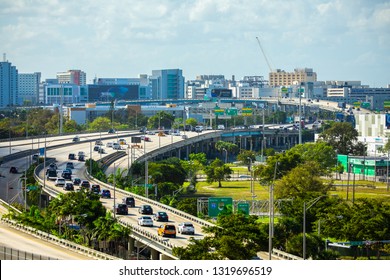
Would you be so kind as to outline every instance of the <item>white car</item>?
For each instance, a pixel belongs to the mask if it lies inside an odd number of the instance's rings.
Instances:
[[[113,143],[112,148],[116,150],[120,150],[121,149],[121,145],[118,143]]]
[[[153,221],[151,217],[147,216],[142,216],[138,218],[138,225],[143,226],[148,226],[152,227],[153,225]]]
[[[195,234],[195,230],[193,224],[189,222],[183,222],[178,225],[178,233],[185,234],[189,234],[193,235]]]
[[[55,186],[60,186],[64,187],[66,182],[64,178],[57,178],[55,182]]]
[[[106,145],[106,147],[112,147],[113,146],[113,142],[107,142]]]

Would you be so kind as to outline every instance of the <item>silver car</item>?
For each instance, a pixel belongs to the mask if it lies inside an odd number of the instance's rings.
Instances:
[[[143,226],[148,226],[153,227],[153,221],[151,217],[149,216],[142,216],[138,218],[138,225]]]
[[[189,222],[183,222],[178,225],[178,233],[185,234],[189,234],[193,235],[195,234],[195,230],[193,224]]]

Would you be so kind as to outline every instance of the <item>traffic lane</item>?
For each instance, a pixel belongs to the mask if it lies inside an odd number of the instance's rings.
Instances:
[[[66,260],[92,260],[95,259],[72,251],[66,250],[61,246],[56,245],[30,235],[15,229],[5,224],[0,223],[0,244],[7,247],[27,252],[32,253],[38,256],[40,255],[48,257],[55,259]]]
[[[57,144],[75,143],[72,141],[75,136],[79,136],[80,139],[87,140],[84,138],[90,138],[97,139],[110,137],[115,138],[131,133],[140,133],[134,130],[135,131],[127,131],[119,132],[116,134],[110,134],[107,132],[101,133],[77,134],[67,135],[47,137],[26,139],[21,140],[17,140],[11,139],[11,147],[19,146],[24,148],[22,149],[29,149],[33,148],[44,147],[44,143],[51,142],[55,142],[57,146]],[[3,149],[8,149],[9,152],[10,141],[0,142],[0,151]]]
[[[0,170],[1,177],[0,178],[0,197],[6,201],[8,195],[8,199],[16,198],[16,202],[20,203],[24,203],[23,200],[22,195],[17,196],[22,192],[22,185],[18,183],[20,178],[24,177],[24,172],[26,168],[26,162],[27,164],[25,157],[20,159],[14,160],[1,165]],[[11,167],[16,167],[18,173],[9,173]]]
[[[204,237],[201,227],[193,223],[195,228],[195,235],[186,235],[178,234],[178,227],[179,223],[184,222],[192,222],[180,216],[155,206],[151,205],[153,209],[153,214],[161,211],[167,212],[169,219],[168,223],[175,225],[177,234],[176,233],[176,238],[169,238],[169,242],[175,246],[184,246],[188,245],[188,239],[193,237],[194,238],[198,238],[200,239]],[[138,213],[140,206],[144,204],[148,204],[135,198],[135,207],[128,207],[129,213],[128,215],[116,215],[116,217],[122,219],[124,222],[129,223],[133,226],[141,228],[146,231],[157,236],[158,236],[157,231],[158,227],[166,222],[153,221],[153,227],[139,226],[138,223],[138,218],[142,216],[150,216],[153,220],[153,215],[147,215]],[[105,207],[111,211],[113,211],[114,204],[113,191],[110,199],[101,199],[101,201]],[[115,203],[121,203],[123,198],[127,196],[120,193],[116,193],[115,197]]]

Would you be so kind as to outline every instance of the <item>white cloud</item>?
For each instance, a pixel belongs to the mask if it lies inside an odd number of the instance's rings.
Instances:
[[[174,67],[175,62],[181,65],[188,78],[201,73],[203,69],[220,69],[236,76],[258,74],[259,65],[264,68],[265,63],[258,46],[255,37],[260,36],[269,59],[279,68],[285,69],[291,65],[311,67],[311,64],[328,66],[330,62],[336,63],[341,60],[353,61],[352,57],[368,57],[369,51],[377,54],[376,62],[387,53],[386,60],[388,56],[390,41],[388,28],[390,24],[390,5],[389,1],[339,0],[281,0],[267,1],[239,0],[235,1],[223,0],[150,0],[146,1],[118,0],[112,3],[101,0],[68,1],[54,0],[29,1],[25,0],[1,0],[0,5],[0,38],[2,38],[2,52],[7,52],[9,58],[14,57],[22,68],[41,67],[37,71],[45,72],[44,68],[49,69],[42,61],[46,61],[48,55],[55,55],[55,65],[49,66],[63,72],[65,65],[73,64],[96,73],[107,72],[106,76],[131,68],[133,75],[137,75],[137,69],[146,69],[150,66],[149,72],[157,67]],[[320,73],[322,69],[313,69]],[[26,63],[34,64],[26,67]],[[264,70],[261,74],[268,75]]]

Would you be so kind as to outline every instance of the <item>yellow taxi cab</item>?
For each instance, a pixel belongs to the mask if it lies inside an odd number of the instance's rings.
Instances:
[[[169,236],[176,238],[176,227],[174,225],[168,224],[162,224],[157,230],[159,236],[164,236],[162,237]]]

